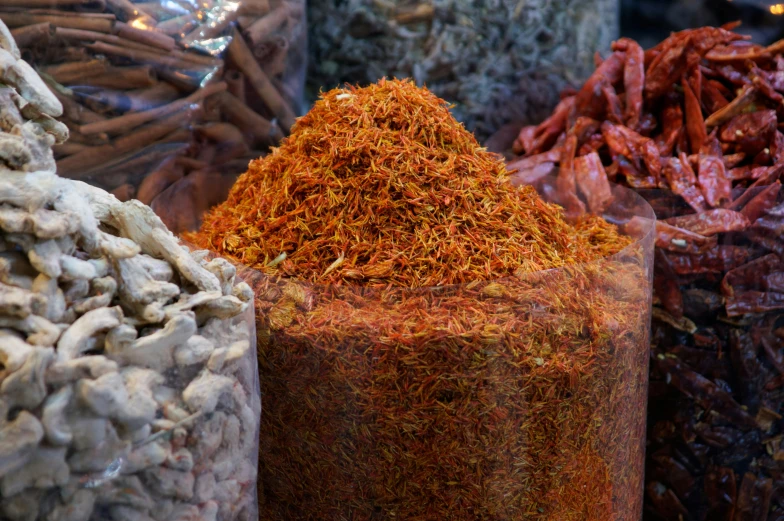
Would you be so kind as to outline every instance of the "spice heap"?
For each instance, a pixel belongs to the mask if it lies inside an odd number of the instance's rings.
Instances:
[[[63,105],[62,120],[70,129],[70,141],[54,147],[59,175],[96,184],[124,201],[134,198],[150,205],[173,231],[197,230],[204,210],[224,200],[229,189],[251,158],[256,158],[278,142],[294,122],[303,86],[306,33],[303,0],[243,0],[239,2],[212,2],[113,0],[12,0],[0,2],[0,18],[9,28],[28,61],[42,74],[48,86]]]
[[[51,145],[67,137],[67,130],[51,117],[63,109],[23,58],[0,20],[0,54],[5,64],[0,70],[0,192],[0,520],[209,519],[219,521],[254,519],[258,417],[261,409],[253,344],[253,292],[247,284],[235,279],[236,270],[227,260],[184,249],[149,208],[136,201],[122,203],[101,189],[56,176]]]
[[[589,200],[604,193],[604,179],[625,183],[648,199],[660,220],[656,225],[654,341],[648,441],[647,512],[652,519],[726,520],[777,519],[784,514],[784,475],[781,470],[784,390],[784,237],[784,192],[781,188],[784,159],[784,40],[763,48],[726,28],[707,27],[676,33],[647,52],[629,38],[616,41],[607,59],[597,58],[597,71],[578,92],[565,93],[553,115],[537,127],[523,127],[513,147],[525,156],[509,164],[519,182],[532,183],[557,168],[562,197],[578,215],[581,202],[568,194],[580,193]]]
[[[426,84],[434,93],[455,103],[451,113],[477,136],[484,137],[508,121],[528,122],[539,121],[558,101],[558,88],[583,81],[592,71],[591,53],[594,48],[607,48],[619,32],[619,0],[590,0],[579,2],[567,0],[497,0],[491,3],[448,0],[411,0],[392,2],[373,0],[322,0],[308,5],[309,34],[308,83],[315,97],[322,87],[333,88],[347,83],[367,85],[384,76],[413,77],[419,85]]]
[[[531,519],[597,520],[639,518],[648,343],[648,286],[640,246],[597,217],[583,217],[575,227],[566,222],[559,207],[544,202],[531,187],[517,189],[509,183],[504,163],[484,150],[450,114],[444,101],[409,81],[382,81],[374,86],[327,92],[272,154],[251,164],[223,204],[208,213],[201,231],[188,238],[267,273],[253,282],[259,308],[259,355],[264,403],[261,432],[261,517],[276,520],[373,519],[474,520],[478,518]]]

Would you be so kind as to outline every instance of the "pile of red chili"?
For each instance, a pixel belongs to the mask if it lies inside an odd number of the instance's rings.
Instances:
[[[612,52],[604,61],[597,55],[597,69],[580,90],[566,93],[550,118],[538,125],[522,128],[513,146],[518,157],[509,164],[519,182],[532,183],[557,170],[560,198],[570,213],[579,214],[602,198],[605,188],[598,180],[608,179],[634,188],[648,200],[657,212],[653,350],[649,404],[646,491],[646,519],[731,521],[784,519],[784,423],[781,418],[784,395],[784,193],[781,189],[784,156],[784,40],[763,48],[726,27],[707,27],[676,33],[646,52],[633,40],[622,38],[613,44]]]

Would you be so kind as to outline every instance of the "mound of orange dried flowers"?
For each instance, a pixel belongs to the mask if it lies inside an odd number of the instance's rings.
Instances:
[[[257,295],[259,354],[264,410],[261,421],[260,484],[262,518],[275,520],[404,519],[472,521],[478,519],[545,520],[557,515],[565,521],[634,519],[640,515],[650,289],[641,246],[598,217],[585,216],[575,226],[566,221],[560,207],[544,202],[533,189],[512,187],[502,160],[486,152],[450,114],[446,103],[410,82],[396,80],[328,92],[293,128],[291,136],[266,158],[252,163],[224,203],[208,215],[200,232],[188,238],[263,272],[252,281]],[[597,205],[612,204],[609,196]]]

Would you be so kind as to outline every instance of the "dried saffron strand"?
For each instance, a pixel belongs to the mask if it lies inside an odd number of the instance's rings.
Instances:
[[[408,82],[384,81],[368,88],[330,91],[295,125],[289,138],[264,160],[254,162],[232,191],[227,202],[213,210],[191,242],[217,250],[264,272],[254,280],[258,308],[259,356],[264,404],[261,431],[261,517],[275,521],[388,519],[466,521],[480,519],[592,521],[631,520],[640,517],[649,288],[641,247],[603,220],[588,216],[571,226],[558,207],[544,202],[532,188],[516,189],[509,184],[503,163],[483,150],[449,114],[444,102]]]
[[[300,298],[282,298],[292,283],[261,276],[254,287],[267,314],[261,317],[259,352],[265,402],[261,439],[262,516],[272,520],[376,519],[470,520],[479,519],[599,521],[638,519],[640,513],[646,388],[648,290],[641,266],[611,259],[571,270],[556,270],[517,279],[438,289],[325,288],[308,287]]]
[[[499,159],[480,147],[474,137],[452,119],[445,102],[409,81],[384,81],[366,88],[337,89],[323,95],[311,111],[297,122],[291,137],[264,159],[252,162],[230,193],[228,201],[207,214],[201,233],[188,237],[197,244],[234,256],[245,264],[272,274],[282,274],[324,284],[391,284],[408,287],[423,287],[500,278],[520,270],[529,272],[590,260],[594,252],[583,248],[570,237],[570,229],[556,206],[544,203],[530,187],[519,191],[506,182],[509,176]],[[267,264],[283,252],[287,259],[270,271]],[[345,260],[330,269],[341,256]]]

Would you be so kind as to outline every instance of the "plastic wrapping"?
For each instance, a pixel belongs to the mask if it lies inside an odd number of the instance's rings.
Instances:
[[[0,175],[0,435],[0,519],[12,521],[58,520],[101,521],[198,519],[219,521],[257,519],[256,487],[260,401],[255,345],[253,293],[227,261],[182,247],[149,208],[137,202],[122,203],[100,189],[40,172],[34,174],[6,171]]]
[[[703,27],[677,32],[647,51],[628,37],[616,42],[610,54],[573,98],[567,95],[552,116],[537,126],[521,128],[513,147],[525,155],[509,163],[515,178],[525,183],[557,170],[564,192],[601,200],[603,184],[609,178],[633,188],[648,200],[657,215],[655,265],[650,407],[646,470],[646,520],[777,518],[782,514],[784,484],[780,464],[782,453],[779,441],[784,433],[783,355],[784,323],[784,181],[783,41],[763,46],[734,31],[736,22],[722,27]]]
[[[435,520],[503,519],[508,520],[639,520],[642,509],[643,474],[653,243],[653,212],[640,197],[625,189],[615,188],[615,201],[604,216],[624,228],[634,218],[633,243],[617,254],[586,265],[575,265],[498,281],[419,289],[315,286],[258,275],[250,282],[257,296],[259,363],[264,404],[260,440],[260,518],[269,520],[410,519]],[[546,198],[552,185],[542,184],[542,193]]]
[[[59,175],[89,182],[112,192],[124,201],[134,197],[151,206],[174,232],[197,229],[203,211],[224,199],[237,176],[246,170],[248,161],[263,155],[286,134],[302,107],[307,41],[304,0],[208,0],[134,1],[14,0],[0,4],[0,17],[11,29],[26,60],[37,69],[64,105],[63,120],[71,131],[70,141],[55,148]]]
[[[696,215],[671,191],[641,190],[664,222],[679,224],[678,219],[699,219],[704,232],[719,244],[713,251],[691,257],[656,248],[655,297],[652,344],[654,352],[651,374],[647,487],[651,519],[663,517],[675,508],[706,519],[723,519],[726,513],[755,511],[770,518],[780,514],[781,496],[784,489],[780,471],[782,448],[778,441],[784,431],[781,417],[784,401],[782,394],[784,363],[781,346],[784,339],[784,191],[777,180],[768,186],[735,187],[732,200],[747,203],[723,214],[711,211]]]

